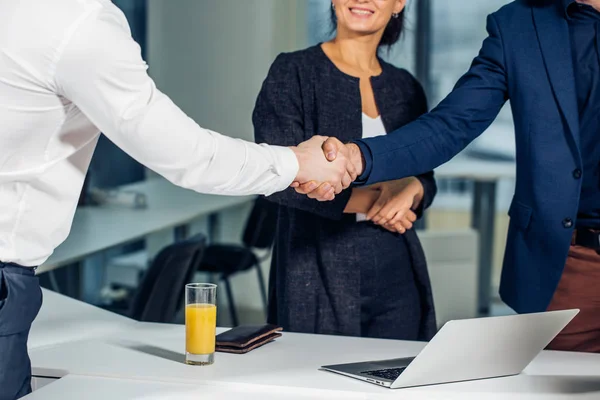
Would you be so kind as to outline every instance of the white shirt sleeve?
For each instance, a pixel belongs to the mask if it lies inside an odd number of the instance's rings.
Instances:
[[[228,195],[263,194],[267,195],[283,190],[289,186],[298,173],[298,162],[293,152],[288,148],[255,144],[224,136],[201,127],[188,117],[165,95],[159,91],[147,73],[147,65],[141,57],[140,48],[132,38],[128,29],[116,15],[103,11],[83,21],[75,31],[58,56],[54,78],[55,90],[73,103],[113,142],[138,161],[180,186],[201,192]]]

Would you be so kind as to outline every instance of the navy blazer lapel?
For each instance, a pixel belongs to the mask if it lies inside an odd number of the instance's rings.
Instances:
[[[557,5],[558,1],[548,5],[532,8],[535,26],[546,68],[557,101],[567,122],[578,149],[579,147],[579,116],[577,102],[575,80],[568,23],[562,15],[562,10]]]

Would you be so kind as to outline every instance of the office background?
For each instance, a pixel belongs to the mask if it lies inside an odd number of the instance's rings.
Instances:
[[[179,0],[172,2],[161,0],[114,0],[129,20],[134,38],[140,45],[151,75],[160,89],[166,93],[190,116],[204,127],[235,137],[253,140],[251,114],[258,91],[272,61],[281,52],[300,49],[328,39],[331,34],[328,0]],[[435,106],[450,90],[462,73],[466,71],[486,35],[485,16],[509,1],[491,0],[476,2],[469,0],[407,0],[407,29],[400,43],[382,54],[388,61],[413,73],[420,79],[426,89],[431,107]],[[480,244],[477,232],[461,235],[470,230],[474,184],[472,179],[438,178],[439,194],[431,209],[427,212],[422,236],[430,264],[439,281],[455,281],[450,289],[434,284],[434,295],[451,302],[446,306],[457,310],[456,315],[478,314],[477,306],[468,306],[477,296],[477,288],[471,284],[478,273],[477,253],[472,250]],[[211,221],[203,216],[174,232],[155,232],[144,239],[105,249],[81,260],[42,275],[42,285],[94,304],[106,306],[119,301],[127,290],[134,290],[136,281],[142,277],[149,260],[162,246],[194,232],[209,233]],[[103,137],[99,143],[89,172],[81,207],[91,207],[89,192],[95,188],[107,189],[155,178],[155,174],[134,161]],[[513,178],[499,178],[495,194],[494,235],[490,266],[490,312],[498,314],[509,312],[496,297],[508,219],[506,214],[513,190]],[[505,108],[493,126],[458,157],[509,164],[514,161],[513,127],[509,109]],[[254,271],[248,271],[232,278],[232,285],[241,322],[259,321],[265,318]],[[239,243],[250,208],[250,202],[221,212],[219,234],[212,239],[227,243]],[[230,323],[225,300],[219,314],[221,324]],[[465,292],[459,296],[456,290],[464,280]],[[261,265],[267,277],[269,262],[267,258]],[[216,276],[200,275],[196,279],[216,279]]]

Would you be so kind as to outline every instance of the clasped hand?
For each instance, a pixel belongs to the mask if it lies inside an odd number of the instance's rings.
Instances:
[[[385,182],[371,186],[370,188],[379,191],[379,195],[377,199],[371,207],[367,214],[367,219],[377,225],[379,225],[390,231],[402,234],[413,228],[413,223],[417,220],[417,216],[414,211],[418,208],[423,198],[424,190],[423,186],[417,178],[411,177],[393,181]]]
[[[292,148],[297,157],[299,164],[299,171],[295,180],[291,185],[296,191],[309,197],[321,201],[329,201],[334,199],[336,194],[349,187],[362,171],[362,159],[357,146],[351,144],[345,145],[336,139],[320,136],[313,136],[312,138]]]
[[[299,173],[291,186],[299,193],[320,201],[330,201],[344,189],[348,188],[362,171],[364,167],[361,152],[355,144],[344,144],[335,138],[329,138],[321,136],[314,136],[309,140],[302,143],[293,149],[297,156],[300,167]],[[377,192],[377,199],[366,214],[368,220],[393,232],[403,233],[412,228],[417,217],[414,211],[422,201],[424,193],[424,187],[417,178],[411,177],[372,185],[369,189]]]

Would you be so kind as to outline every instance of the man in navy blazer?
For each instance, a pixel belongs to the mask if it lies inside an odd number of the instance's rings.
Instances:
[[[468,72],[459,80],[454,89],[434,110],[393,134],[358,141],[343,148],[335,139],[326,144],[325,151],[348,151],[363,172],[357,183],[368,184],[424,173],[446,162],[462,150],[491,124],[506,101],[510,100],[515,126],[517,171],[516,190],[509,210],[510,220],[500,291],[502,299],[517,312],[522,313],[579,307],[582,311],[549,347],[555,349],[600,352],[600,198],[600,0],[516,0],[489,16],[487,22],[488,36]]]

